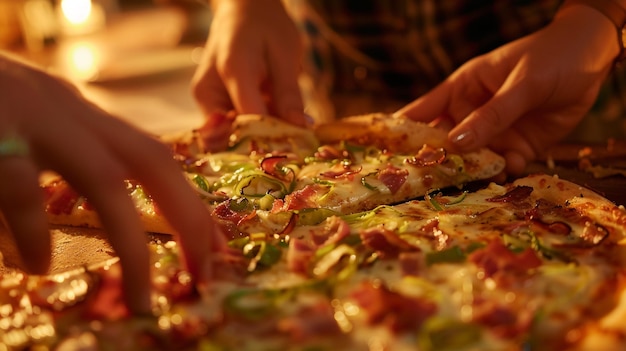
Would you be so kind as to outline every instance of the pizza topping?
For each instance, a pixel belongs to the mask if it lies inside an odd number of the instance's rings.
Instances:
[[[213,215],[220,219],[236,224],[251,218],[255,216],[255,212],[251,211],[247,211],[249,204],[246,199],[238,199],[236,200],[228,200],[221,203],[216,206],[213,211]]]
[[[255,198],[261,198],[266,195],[269,194],[276,198],[282,198],[290,192],[283,182],[273,177],[257,173],[252,173],[244,176],[237,184],[234,189],[235,194]]]
[[[478,249],[468,255],[468,259],[482,269],[486,277],[493,277],[497,274],[505,275],[509,277],[512,275],[520,276],[521,275],[526,275],[533,269],[543,265],[541,260],[532,249],[526,249],[518,255],[509,250],[499,239],[493,239],[486,247]]]
[[[390,258],[397,257],[401,252],[415,250],[417,249],[411,245],[406,241],[399,237],[396,233],[381,226],[378,226],[366,229],[359,232],[363,244],[373,250],[382,258]]]
[[[487,199],[487,201],[493,202],[514,203],[512,204],[522,203],[523,201],[528,199],[534,188],[527,186],[516,186],[503,195],[496,196],[491,198]]]
[[[330,304],[324,302],[320,302],[305,306],[299,309],[295,315],[281,319],[278,323],[278,331],[289,334],[292,340],[298,342],[330,335],[339,335],[341,331],[334,317],[334,310]]]
[[[295,185],[296,177],[294,170],[288,167],[283,164],[289,158],[285,155],[274,155],[267,157],[263,158],[260,164],[261,169],[266,173],[290,184],[288,188],[292,190]]]
[[[316,251],[315,256],[320,258],[314,263],[311,273],[317,278],[328,278],[332,277],[335,281],[341,281],[346,279],[356,271],[359,262],[356,250],[352,247],[345,244],[341,244],[335,247],[330,246],[322,247]],[[328,251],[328,247],[332,248],[332,250]]]
[[[436,165],[441,164],[446,160],[446,150],[443,148],[435,148],[425,144],[418,152],[414,157],[408,158],[406,160],[407,163],[418,167],[427,167]]]
[[[348,177],[352,176],[361,172],[363,166],[354,166],[351,162],[347,160],[343,160],[342,162],[337,163],[332,166],[330,170],[320,173],[320,176],[324,178],[333,179],[344,177]]]
[[[317,248],[314,244],[306,240],[298,238],[292,238],[289,242],[289,248],[287,254],[287,264],[290,271],[295,273],[304,274],[302,275],[308,274],[309,268],[309,264],[314,255],[315,251]]]
[[[347,158],[346,153],[342,150],[330,145],[322,145],[317,150],[314,155],[315,160],[323,161],[327,161],[343,159]],[[307,160],[310,162],[313,160]]]
[[[389,190],[393,195],[397,192],[407,180],[409,174],[408,170],[404,169],[397,168],[390,164],[389,164],[378,173],[378,178]]]
[[[503,338],[515,338],[527,333],[531,325],[532,319],[532,309],[528,309],[520,311],[516,311],[502,302],[489,299],[478,299],[473,308],[473,321],[483,325],[489,326],[491,332]]]
[[[308,185],[303,188],[295,191],[285,197],[284,201],[283,206],[272,210],[276,211],[280,210],[282,211],[297,210],[309,208],[314,208],[318,207],[315,201],[316,200],[315,195],[319,194],[320,188],[315,185]]]
[[[421,268],[422,268],[424,260],[424,254],[420,251],[411,251],[407,252],[402,252],[398,255],[398,259],[400,263],[403,276],[418,276]]]
[[[59,179],[47,185],[44,189],[46,207],[46,211],[55,215],[66,214],[70,214],[80,199],[80,195],[72,189],[68,183]]]
[[[327,218],[324,226],[321,231],[311,230],[311,236],[312,240],[315,244],[319,246],[323,245],[336,244],[346,238],[350,233],[350,227],[344,220],[337,216],[333,216]]]
[[[397,333],[407,331],[417,331],[427,318],[437,312],[437,305],[429,300],[422,298],[405,296],[399,293],[391,291],[385,286],[379,283],[369,281],[365,281],[353,290],[350,296],[367,315],[367,323],[374,325],[384,324]]]

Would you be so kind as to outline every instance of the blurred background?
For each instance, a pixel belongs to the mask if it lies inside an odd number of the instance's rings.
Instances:
[[[40,66],[49,72],[60,75],[73,82],[89,98],[108,111],[138,125],[149,132],[160,133],[195,126],[202,118],[189,92],[189,83],[201,54],[208,33],[211,17],[207,0],[0,0],[0,50],[18,55]]]

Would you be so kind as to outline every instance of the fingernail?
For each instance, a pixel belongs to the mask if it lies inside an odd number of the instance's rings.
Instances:
[[[469,130],[465,130],[467,131],[462,131],[459,133],[454,133],[457,135],[451,135],[451,140],[455,145],[459,147],[464,148],[471,146],[474,142],[475,141],[475,137],[473,132]]]

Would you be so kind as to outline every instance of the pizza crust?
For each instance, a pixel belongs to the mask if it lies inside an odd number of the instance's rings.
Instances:
[[[446,130],[432,127],[427,124],[414,121],[409,118],[382,113],[374,113],[363,115],[353,116],[344,118],[317,126],[315,133],[320,142],[330,144],[345,141],[350,141],[362,145],[373,145],[393,152],[414,153],[420,150],[423,145],[427,144],[435,147],[443,147],[447,149],[452,149],[452,145],[448,140]]]

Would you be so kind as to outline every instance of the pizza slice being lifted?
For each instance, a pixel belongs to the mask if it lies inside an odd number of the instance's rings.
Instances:
[[[494,177],[503,171],[505,165],[502,157],[487,149],[483,149],[470,153],[456,153],[447,142],[445,131],[404,118],[396,118],[382,113],[351,117],[320,126],[314,130],[296,127],[273,117],[256,115],[242,115],[237,117],[230,132],[229,149],[221,152],[205,152],[202,146],[202,130],[196,130],[161,138],[173,149],[173,157],[181,164],[181,169],[216,216],[232,233],[247,233],[250,227],[265,225],[276,230],[289,224],[294,214],[315,209],[327,210],[326,214],[345,214],[372,209],[380,205],[393,204],[420,197],[443,188],[460,187],[469,182]],[[61,179],[54,179],[43,184],[47,197],[46,209],[51,223],[62,225],[100,227],[97,215],[86,199],[77,194]],[[155,232],[172,233],[172,229],[161,215],[157,206],[140,184],[128,179],[128,188],[147,230]]]

